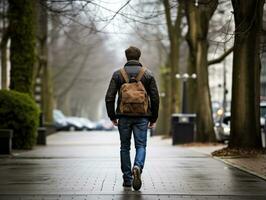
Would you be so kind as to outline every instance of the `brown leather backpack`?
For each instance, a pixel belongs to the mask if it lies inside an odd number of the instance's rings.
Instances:
[[[120,95],[121,99],[120,104],[120,112],[124,114],[131,115],[146,114],[148,109],[148,96],[144,86],[141,81],[140,81],[146,70],[146,68],[142,66],[138,74],[134,79],[132,83],[129,79],[128,75],[124,68],[120,69],[120,72],[125,81],[125,83],[121,86],[120,91]]]

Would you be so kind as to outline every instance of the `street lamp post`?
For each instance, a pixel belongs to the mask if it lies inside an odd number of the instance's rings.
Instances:
[[[186,83],[188,79],[196,79],[197,77],[198,76],[194,73],[191,75],[190,75],[186,73],[182,74],[176,74],[176,78],[182,81],[182,113],[188,113],[187,104]]]
[[[199,5],[199,0],[195,0],[195,6],[198,7]]]

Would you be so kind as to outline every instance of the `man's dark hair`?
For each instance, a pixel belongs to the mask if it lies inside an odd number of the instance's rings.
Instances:
[[[129,48],[125,50],[125,53],[127,60],[139,60],[139,59],[141,55],[141,53],[140,49],[136,48],[138,47],[130,46]]]

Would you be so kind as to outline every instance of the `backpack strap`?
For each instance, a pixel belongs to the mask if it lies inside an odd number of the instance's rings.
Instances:
[[[129,83],[129,79],[127,73],[124,68],[124,67],[120,69],[120,72],[122,76],[126,83]]]
[[[135,81],[140,81],[144,74],[147,68],[145,67],[141,67],[141,68],[138,74],[135,79],[137,80]]]

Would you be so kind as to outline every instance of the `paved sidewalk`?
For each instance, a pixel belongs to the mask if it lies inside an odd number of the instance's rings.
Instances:
[[[207,199],[232,199],[241,200],[243,199],[266,200],[266,181],[230,166],[207,155],[188,148],[180,147],[173,147],[169,140],[162,140],[158,137],[154,137],[148,140],[147,158],[145,168],[143,174],[143,186],[139,192],[128,190],[124,190],[122,186],[122,175],[120,171],[119,154],[119,138],[117,132],[64,132],[49,136],[47,147],[38,147],[32,151],[24,152],[20,151],[16,153],[14,158],[0,158],[0,199],[7,200],[12,199],[49,199],[72,200],[81,199],[124,199],[128,200],[133,199],[153,200],[154,199],[196,199],[200,200]]]
[[[255,175],[262,178],[262,179],[266,180],[266,154],[257,154],[259,155],[245,156],[234,156],[214,157],[214,158],[222,161],[226,163],[239,169]],[[209,145],[211,146],[201,146],[187,147],[198,152],[211,156],[211,153],[215,151],[223,148],[227,146],[225,145],[219,145],[213,146]]]

